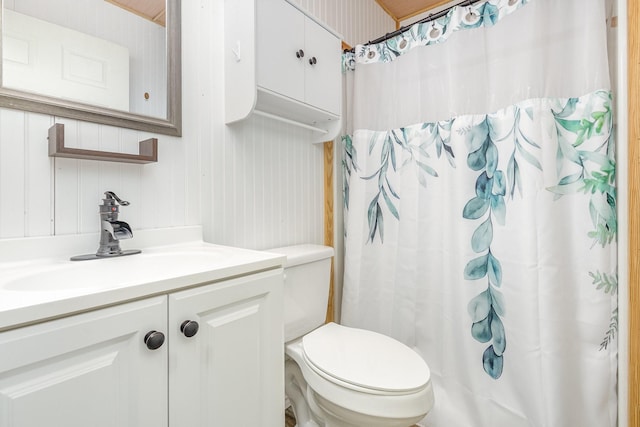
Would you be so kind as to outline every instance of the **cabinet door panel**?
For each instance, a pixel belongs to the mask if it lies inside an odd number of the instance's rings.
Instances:
[[[304,103],[304,65],[308,57],[305,49],[304,30],[304,15],[292,5],[283,0],[258,0],[256,5],[258,18],[257,23],[257,79],[258,85]],[[301,49],[304,53],[304,58],[297,58],[295,53]]]
[[[342,95],[341,56],[341,42],[337,37],[324,28],[306,17],[305,33],[306,49],[307,55],[305,63],[305,96],[306,102],[317,107],[335,114],[340,115]],[[316,59],[315,64],[310,64],[309,59]]]
[[[166,345],[155,351],[148,350],[142,341],[147,330],[166,328],[166,296],[110,308],[0,333],[0,427],[30,427],[53,426],[76,427],[147,427],[166,426],[167,400]]]
[[[170,424],[196,426],[235,426],[270,427],[284,425],[283,405],[284,401],[283,370],[282,291],[282,270],[276,270],[180,292],[169,296],[169,330],[171,345],[169,382],[170,386]],[[188,338],[180,332],[180,325],[186,320],[196,320],[201,327],[195,336]]]

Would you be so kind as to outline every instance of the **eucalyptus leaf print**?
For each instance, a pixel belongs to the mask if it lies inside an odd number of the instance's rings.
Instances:
[[[380,158],[380,167],[372,174],[362,178],[366,180],[375,180],[377,183],[378,192],[370,202],[367,211],[367,217],[369,226],[368,241],[373,242],[377,234],[382,242],[384,241],[384,216],[381,203],[385,205],[390,213],[397,219],[399,219],[399,215],[396,207],[391,197],[397,200],[399,197],[392,187],[387,177],[389,166],[393,171],[397,171],[397,164],[395,150],[396,143],[401,150],[407,145],[401,138],[403,134],[402,129],[389,131],[382,139],[382,144]],[[376,146],[379,139],[374,135],[369,145],[369,154],[371,154]]]
[[[592,284],[596,286],[596,290],[600,290],[607,294],[611,295],[612,297],[616,295],[618,287],[618,280],[617,273],[610,274],[602,273],[599,270],[594,273],[590,271],[589,275],[593,278]],[[603,339],[600,345],[600,350],[605,350],[615,338],[618,330],[618,309],[616,306],[612,311],[609,325],[606,331]]]
[[[516,105],[512,107],[513,124],[505,135],[496,138],[496,142],[500,142],[508,139],[513,141],[513,146],[512,153],[509,159],[507,169],[508,194],[511,198],[515,197],[516,189],[518,190],[518,194],[522,197],[522,185],[520,169],[523,162],[525,162],[539,170],[543,170],[535,154],[540,149],[539,145],[533,141],[532,137],[527,135],[522,124],[522,114],[524,111],[526,118],[533,121],[533,114],[532,107],[525,107],[523,110],[520,106]]]
[[[379,149],[380,157],[377,169],[372,174],[360,177],[365,180],[377,182],[377,194],[370,200],[367,211],[368,233],[368,242],[373,242],[376,236],[384,243],[384,232],[385,212],[390,213],[395,220],[400,220],[400,215],[397,204],[401,197],[389,180],[389,173],[397,173],[410,167],[414,170],[418,181],[422,186],[426,186],[428,178],[438,178],[438,173],[434,167],[430,165],[431,155],[428,151],[435,147],[437,159],[445,156],[451,166],[455,168],[455,155],[450,143],[450,133],[452,120],[443,122],[419,124],[386,132],[375,132],[369,141],[368,152],[369,156]],[[345,144],[346,156],[355,162],[355,151],[350,143],[351,139],[348,137]],[[357,168],[353,162],[351,168]],[[348,183],[346,189],[348,194]]]
[[[366,131],[360,139],[358,163],[352,137],[344,137],[344,170],[349,180],[368,181],[366,202],[367,244],[378,240],[385,245],[385,225],[401,221],[402,182],[412,180],[407,174],[415,174],[414,191],[426,191],[430,185],[448,186],[462,178],[451,175],[458,167],[462,174],[470,173],[473,179],[463,202],[455,206],[459,215],[473,227],[465,237],[472,254],[463,260],[462,278],[474,287],[469,300],[460,302],[470,317],[470,333],[473,340],[483,344],[483,350],[478,355],[484,372],[494,379],[500,379],[507,364],[508,303],[504,291],[513,281],[500,255],[510,250],[501,234],[507,224],[508,204],[553,193],[544,199],[551,204],[568,195],[586,198],[584,205],[588,226],[583,233],[601,247],[614,243],[617,231],[614,149],[613,145],[610,94],[599,91],[578,98],[529,100],[490,114],[460,116],[443,121],[417,124],[384,132]],[[608,323],[602,326],[605,335],[600,342],[600,350],[606,350],[617,336],[618,314],[614,298],[617,288],[617,272],[605,273],[597,269],[593,272],[585,271],[595,290],[611,296],[614,302]],[[349,209],[349,181],[345,181],[345,207]],[[466,152],[466,162],[457,162],[456,154],[462,149]],[[551,159],[551,170],[543,170],[542,161],[546,157]],[[545,155],[540,141],[545,141]],[[452,188],[445,191],[454,192],[459,188]],[[404,181],[397,178],[405,173]]]
[[[536,110],[529,104],[510,106],[499,114],[488,115],[477,123],[461,129],[468,150],[467,165],[471,170],[481,172],[476,180],[474,197],[469,200],[463,209],[463,218],[480,222],[471,237],[471,249],[480,255],[468,261],[464,273],[465,280],[487,280],[487,288],[471,300],[468,310],[473,322],[471,331],[473,338],[482,343],[492,343],[483,354],[483,368],[492,378],[499,378],[502,372],[506,347],[503,320],[505,309],[503,298],[498,288],[502,287],[502,266],[491,250],[495,224],[504,226],[506,213],[505,196],[523,195],[521,172],[524,164],[542,171],[539,159],[540,146],[522,123],[545,119],[533,117],[546,109]],[[556,157],[556,167],[559,177],[557,185],[547,188],[559,198],[571,194],[587,194],[590,198],[588,208],[594,229],[587,234],[595,243],[604,246],[614,241],[617,231],[614,151],[613,146],[610,96],[609,92],[599,91],[583,97],[552,101],[561,107],[549,109],[554,121],[558,145]],[[600,348],[605,350],[617,332],[617,308],[613,308],[611,320]],[[506,173],[498,168],[499,160],[497,144],[512,144],[513,148],[506,167]],[[589,272],[599,289],[610,290],[616,286],[611,276]]]
[[[446,121],[440,121],[436,123],[425,123],[421,126],[422,130],[426,132],[427,139],[421,148],[426,154],[426,148],[432,144],[435,144],[437,157],[439,158],[444,154],[450,166],[455,168],[455,156],[451,144],[451,127],[454,120],[450,120]]]
[[[482,354],[483,367],[486,373],[497,380],[502,374],[507,341],[503,323],[500,317],[506,315],[502,295],[499,289],[502,285],[502,266],[491,250],[494,234],[494,222],[504,226],[506,210],[505,200],[506,184],[503,171],[498,170],[499,153],[491,137],[491,123],[487,115],[480,122],[467,128],[464,134],[468,151],[467,164],[472,171],[482,171],[475,182],[475,197],[469,200],[463,209],[463,218],[471,220],[482,220],[473,233],[471,240],[471,247],[474,252],[480,255],[470,260],[466,265],[464,271],[464,279],[472,281],[486,279],[486,289],[472,299],[468,305],[468,311],[472,319],[471,336],[480,343],[491,343]]]
[[[558,142],[558,148],[556,156],[556,167],[561,177],[556,185],[548,188],[558,198],[567,195],[581,193],[590,195],[589,208],[594,229],[588,233],[595,243],[604,246],[614,241],[617,234],[615,168],[612,113],[611,108],[611,96],[609,92],[599,91],[590,96],[579,99],[569,99],[559,111],[553,111]],[[574,117],[577,103],[585,104],[584,109],[591,111],[589,117]],[[588,140],[596,140],[598,145],[584,148],[583,144]],[[597,137],[602,135],[602,141]]]
[[[357,158],[357,154],[350,135],[346,135],[342,137],[344,155],[342,160],[343,176],[343,196],[344,208],[348,210],[349,206],[349,179],[351,178],[352,172],[358,172]]]
[[[532,426],[565,427],[615,427],[617,356],[621,325],[618,308],[616,156],[607,46],[607,11],[600,0],[474,0],[454,3],[427,18],[355,49],[344,57],[346,91],[349,137],[344,139],[345,227],[341,321],[346,326],[363,328],[386,335],[410,347],[428,363],[437,380],[443,401],[427,417],[433,425],[452,427]]]

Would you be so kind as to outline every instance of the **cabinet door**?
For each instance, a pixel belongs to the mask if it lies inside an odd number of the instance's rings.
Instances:
[[[170,426],[221,426],[273,427],[284,425],[284,355],[282,311],[283,270],[279,269],[183,291],[169,295],[169,330],[171,349],[169,361]],[[179,330],[185,321],[196,321],[199,325],[199,331],[192,337],[187,337]]]
[[[305,102],[319,108],[340,115],[342,98],[341,53],[341,41],[333,34],[309,18],[306,18],[305,31],[306,52],[305,63]]]
[[[260,0],[256,1],[257,13],[257,82],[259,86],[302,102],[304,102],[304,74],[305,66],[308,56],[305,47],[304,33],[305,17],[300,11],[284,0]],[[299,58],[297,53],[301,51],[304,56]]]
[[[163,331],[166,327],[166,297],[157,297],[0,333],[0,427],[34,427],[53,426],[76,427],[150,427],[167,426],[167,344],[154,351],[149,351],[143,341],[146,333],[154,328]]]

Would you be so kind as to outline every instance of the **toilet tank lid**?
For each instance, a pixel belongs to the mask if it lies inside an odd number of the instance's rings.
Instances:
[[[301,245],[289,246],[270,249],[266,250],[269,252],[287,256],[285,267],[290,267],[329,258],[334,255],[334,249],[328,246],[313,244],[303,244]]]

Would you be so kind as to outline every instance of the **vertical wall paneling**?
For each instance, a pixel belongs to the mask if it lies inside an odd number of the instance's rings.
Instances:
[[[98,213],[98,206],[106,191],[113,191],[125,200],[129,200],[130,196],[122,188],[119,172],[119,164],[111,162],[81,160],[76,162],[79,168],[78,181],[78,228],[76,232],[81,233],[87,233],[99,231],[100,223]],[[112,152],[120,152],[122,146],[119,142],[119,133],[117,129],[84,122],[72,121],[64,126],[67,133],[73,133],[79,148],[89,149]],[[99,173],[91,173],[96,169]],[[62,187],[59,191],[66,191]],[[64,222],[64,217],[59,219]],[[60,118],[58,122],[64,122]],[[74,128],[76,132],[71,132]]]
[[[0,238],[20,237],[25,233],[25,217],[24,213],[25,199],[25,148],[24,113],[15,111],[1,111],[0,116],[0,139],[6,142],[0,146]]]
[[[202,224],[208,241],[229,245],[263,248],[306,242],[323,243],[323,146],[309,143],[307,131],[264,118],[255,118],[234,126],[224,126],[223,31],[224,2],[197,0],[182,3],[183,25],[183,137],[174,138],[49,116],[0,109],[0,238],[98,232],[99,227],[97,209],[105,190],[112,190],[132,203],[121,211],[121,218],[131,224],[134,230],[142,229]],[[393,22],[373,0],[294,0],[343,35],[350,44],[365,42],[393,29]],[[140,140],[156,136],[159,141],[159,162],[154,164],[136,165],[48,157],[46,140],[48,128],[56,122],[65,124],[67,146],[135,153]],[[82,21],[84,14],[92,11],[79,10],[71,16],[59,13],[66,8],[60,8],[50,16],[58,20]],[[163,80],[162,67],[157,67],[160,72],[147,72],[144,82],[131,82],[135,87]],[[19,1],[7,0],[6,5],[31,13],[31,0]],[[117,24],[116,36],[135,41],[137,36],[128,33],[128,24]],[[132,95],[132,105],[139,95],[137,90]],[[155,89],[149,89],[154,100]]]
[[[182,45],[183,77],[182,81],[183,111],[183,137],[178,142],[180,149],[187,151],[184,165],[187,175],[184,185],[187,196],[187,207],[186,220],[188,224],[202,224],[207,236],[218,235],[211,232],[212,227],[224,228],[224,223],[217,218],[212,218],[213,203],[224,187],[223,173],[224,167],[224,159],[218,151],[224,136],[223,122],[224,114],[224,66],[221,60],[224,29],[224,2],[200,0],[188,3],[183,2],[182,13]]]
[[[176,227],[187,223],[186,218],[186,185],[188,181],[188,177],[187,170],[197,165],[190,166],[185,163],[187,156],[187,152],[179,141],[174,138],[170,138],[162,145],[166,146],[167,161],[170,166],[170,170],[163,177],[167,192],[167,200],[178,200],[182,203],[169,203],[169,217],[166,222],[160,217],[161,226]],[[161,195],[160,204],[156,199],[155,206],[158,207],[163,206]],[[194,184],[194,190],[198,192],[198,186]],[[155,194],[162,194],[163,188]],[[196,149],[195,145],[192,149]],[[161,209],[157,209],[161,212]]]
[[[260,133],[254,128],[253,137],[255,141],[254,150],[254,155],[252,173],[252,188],[253,198],[252,202],[254,206],[263,206],[265,211],[267,209],[266,202],[265,180],[260,177],[265,177],[266,165],[264,161],[265,151],[265,142]],[[265,220],[265,212],[257,216],[252,228],[252,232],[255,237],[254,244],[255,247],[264,247],[268,243],[269,239],[265,236],[267,232],[265,229],[267,223]],[[263,233],[259,233],[258,230],[265,230]]]
[[[25,184],[25,225],[24,236],[39,236],[51,234],[53,225],[53,199],[51,191],[53,186],[52,172],[53,158],[48,158],[47,143],[48,128],[53,124],[52,118],[46,115],[34,114],[25,114],[24,130],[25,158],[24,166]]]
[[[322,147],[309,142],[310,134],[306,131],[262,117],[252,117],[245,121],[227,126],[224,141],[224,187],[213,208],[213,217],[228,217],[231,227],[225,227],[213,240],[217,242],[255,248],[264,248],[304,242],[322,243]]]
[[[27,114],[25,116],[25,162],[24,166],[25,184],[25,236],[45,236],[51,233],[53,216],[51,190],[53,185],[51,169],[54,160],[49,158],[47,150],[47,140],[48,130],[53,121],[51,117],[40,114]]]
[[[75,234],[79,233],[79,210],[81,210],[80,201],[83,198],[80,196],[79,181],[81,169],[80,160],[61,158],[55,158],[53,163],[55,172],[54,187],[54,232],[56,235]]]
[[[386,33],[395,30],[395,21],[373,0],[351,0],[347,1],[333,0],[291,0],[334,29],[343,36],[345,42],[353,46],[375,39]]]

